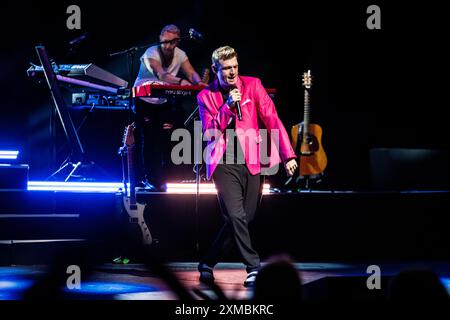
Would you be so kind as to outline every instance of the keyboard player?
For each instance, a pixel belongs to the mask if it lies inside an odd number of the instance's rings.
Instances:
[[[171,164],[170,154],[171,150],[171,144],[170,137],[173,130],[181,126],[186,116],[182,109],[176,102],[164,97],[150,97],[139,97],[135,101],[136,123],[136,139],[138,146],[137,151],[138,163],[140,168],[136,174],[139,181],[159,189],[167,175],[167,171]],[[147,84],[168,84],[185,86],[192,85],[206,85],[190,63],[188,57],[184,51],[178,48],[181,36],[180,29],[174,25],[167,25],[162,30],[159,37],[161,44],[149,47],[141,57],[140,69],[134,86],[138,87]],[[181,70],[185,78],[178,76]]]

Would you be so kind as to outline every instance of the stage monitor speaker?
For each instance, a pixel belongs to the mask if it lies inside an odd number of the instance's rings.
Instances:
[[[25,190],[27,189],[28,182],[28,178],[29,166],[26,164],[15,165],[13,164],[0,164],[0,189],[4,189]]]

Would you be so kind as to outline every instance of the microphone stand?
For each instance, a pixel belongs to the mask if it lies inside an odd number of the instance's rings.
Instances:
[[[137,51],[141,49],[159,45],[173,41],[174,40],[168,41],[161,41],[148,44],[140,46],[134,46],[124,50],[117,52],[109,54],[110,57],[127,54],[128,59],[129,73],[129,94],[128,92],[129,100],[129,104],[128,108],[129,112],[128,119],[128,124],[131,124],[132,120],[133,95],[132,89],[133,87],[133,73],[135,56]],[[180,40],[191,37],[188,36],[177,38]]]
[[[129,100],[128,103],[128,124],[132,124],[132,120],[133,98],[133,94],[132,90],[133,86],[133,80],[134,62],[136,53],[139,49],[139,47],[135,46],[128,49],[110,54],[110,57],[127,54],[129,73],[129,83],[127,92]]]
[[[193,120],[194,122],[194,158],[195,156],[194,163],[195,181],[196,185],[195,204],[195,223],[196,245],[196,249],[198,254],[200,250],[198,237],[199,231],[199,199],[200,193],[199,195],[200,183],[200,166],[199,168],[200,161],[199,152],[201,155],[201,127],[200,130],[199,139],[195,139],[197,136],[195,131],[197,127],[195,124],[195,120],[198,120],[198,105],[195,109],[184,122],[184,127],[188,127]]]

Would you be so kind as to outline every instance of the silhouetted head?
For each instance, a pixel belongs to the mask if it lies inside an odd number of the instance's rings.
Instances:
[[[302,284],[299,274],[291,260],[287,255],[279,255],[270,258],[265,266],[262,267],[255,281],[253,298],[254,300],[291,301],[300,301],[302,298]]]

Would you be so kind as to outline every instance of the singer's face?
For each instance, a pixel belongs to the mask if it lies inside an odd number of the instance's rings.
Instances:
[[[219,64],[217,67],[217,75],[221,86],[225,88],[234,87],[236,86],[238,78],[238,62],[236,57],[226,60],[219,60]]]
[[[161,43],[161,48],[164,54],[169,56],[173,55],[174,51],[178,44],[180,39],[178,33],[164,32],[160,37],[160,41],[163,42],[167,42],[162,44]]]

